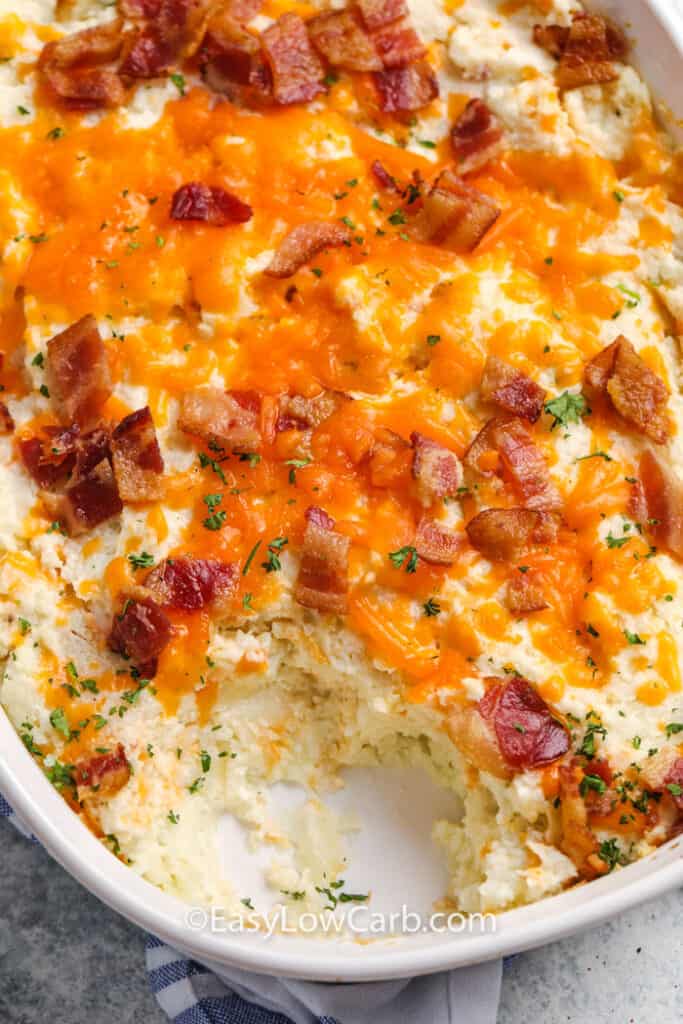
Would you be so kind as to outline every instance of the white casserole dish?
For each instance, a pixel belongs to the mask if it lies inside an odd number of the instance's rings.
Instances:
[[[35,765],[0,708],[0,789],[27,825],[62,866],[112,908],[179,949],[207,962],[223,963],[265,973],[327,981],[360,981],[418,975],[478,962],[537,946],[580,930],[683,883],[683,836],[671,841],[648,858],[597,881],[499,916],[495,932],[451,934],[430,933],[367,944],[339,938],[318,939],[288,936],[266,938],[257,933],[227,934],[192,929],[187,922],[188,906],[148,884],[113,857],[70,810]],[[384,897],[396,906],[405,901],[428,909],[431,884],[430,867],[419,844],[420,836],[429,837],[424,818],[429,816],[428,794],[411,799],[401,792],[392,807],[385,788],[365,815],[373,824],[373,836],[362,846],[366,881],[373,888],[373,874],[384,882]],[[683,52],[683,18],[672,12],[673,0],[610,0],[593,6],[621,23],[634,41],[633,60],[664,107],[663,116],[683,120],[683,98],[677,89]],[[239,856],[232,841],[229,854],[243,871],[249,857]],[[368,803],[368,786],[356,779],[356,791]],[[399,843],[407,837],[418,839],[412,852]]]

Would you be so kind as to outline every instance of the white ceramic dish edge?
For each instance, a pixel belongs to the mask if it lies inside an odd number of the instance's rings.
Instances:
[[[683,885],[683,838],[676,839],[645,859],[603,879],[499,916],[496,932],[442,936],[421,935],[412,939],[368,945],[342,940],[318,940],[288,936],[266,939],[257,934],[225,935],[193,930],[187,925],[187,905],[152,886],[123,865],[96,840],[53,789],[21,743],[4,712],[0,708],[0,790],[52,856],[81,883],[105,903],[141,927],[206,963],[227,964],[263,973],[325,981],[363,981],[420,975],[483,961],[542,945],[592,926],[635,905]],[[683,117],[683,99],[675,90],[683,53],[683,23],[676,18],[666,0],[608,0],[595,5],[626,25],[636,40],[635,61],[656,93],[678,119]]]

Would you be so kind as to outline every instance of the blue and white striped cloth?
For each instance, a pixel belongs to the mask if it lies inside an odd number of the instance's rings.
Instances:
[[[502,965],[500,961],[414,979],[346,985],[322,984],[270,977],[221,966],[207,967],[185,957],[155,937],[149,936],[146,948],[146,964],[151,988],[161,1008],[174,1024],[495,1024],[499,999]],[[8,818],[32,843],[37,841],[0,794],[0,817]]]

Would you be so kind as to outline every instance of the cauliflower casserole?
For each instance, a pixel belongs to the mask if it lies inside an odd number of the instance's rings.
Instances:
[[[449,870],[446,904],[465,912],[505,910],[619,869],[675,835],[683,818],[681,663],[683,652],[683,422],[678,335],[683,318],[683,185],[675,147],[658,126],[648,89],[628,62],[628,40],[620,29],[569,0],[66,0],[0,0],[0,223],[2,227],[0,465],[0,699],[34,761],[104,844],[141,876],[182,898],[239,912],[245,895],[221,864],[216,825],[232,814],[262,857],[274,904],[320,910],[344,869],[348,829],[323,804],[349,766],[395,765],[425,771],[454,794],[460,813],[436,823],[433,837]],[[288,824],[272,817],[267,792],[280,781],[303,786],[308,798]]]

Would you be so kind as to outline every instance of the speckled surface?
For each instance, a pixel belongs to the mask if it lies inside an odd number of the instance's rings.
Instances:
[[[41,850],[22,839],[7,822],[0,822],[0,1023],[7,1024],[161,1024],[166,1021],[148,989],[144,963],[144,935],[87,893]],[[595,1022],[606,1024],[679,1024],[683,1019],[683,891],[678,891],[588,933],[518,957],[506,966],[498,1024],[555,1024]]]

